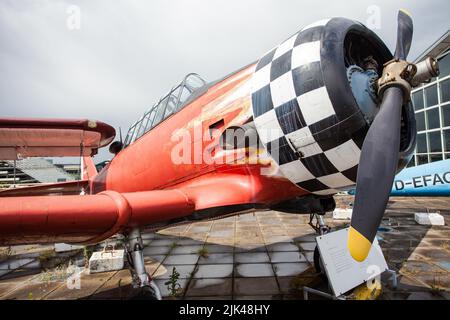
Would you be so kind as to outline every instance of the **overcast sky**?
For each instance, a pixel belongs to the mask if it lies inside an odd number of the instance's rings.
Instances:
[[[393,52],[396,33],[396,17],[398,8],[406,8],[413,15],[415,26],[413,43],[409,59],[413,59],[431,44],[449,28],[449,0],[387,1],[353,1],[219,0],[86,0],[82,1],[0,0],[0,116],[78,118],[98,119],[113,125],[116,129],[120,126],[125,134],[129,126],[156,100],[190,72],[197,72],[210,82],[253,61],[303,26],[325,17],[341,16],[367,23],[371,21],[374,5],[381,10],[380,28],[375,30]],[[74,27],[74,11],[69,11],[75,4],[80,10],[80,29],[69,29],[66,23]],[[104,151],[96,160],[105,159],[109,154]]]

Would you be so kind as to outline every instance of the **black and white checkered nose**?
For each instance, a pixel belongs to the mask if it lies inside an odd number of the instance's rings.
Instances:
[[[362,143],[369,126],[354,98],[346,76],[346,67],[344,59],[344,41],[349,30],[358,30],[362,33],[372,34],[370,30],[356,22],[341,17],[319,21],[306,27],[264,55],[257,64],[252,79],[252,106],[255,126],[261,141],[274,160],[278,163],[281,173],[299,187],[317,195],[330,195],[355,184]]]

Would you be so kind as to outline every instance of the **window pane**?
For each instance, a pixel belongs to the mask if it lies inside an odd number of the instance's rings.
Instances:
[[[442,78],[448,75],[450,75],[450,54],[447,54],[447,55],[438,60],[440,72],[440,78]]]
[[[129,142],[127,143],[129,144],[133,143],[135,139],[137,131],[137,129],[136,127],[133,133],[133,136],[131,137]]]
[[[150,113],[148,113],[144,115],[144,119],[143,119],[139,129],[138,131],[137,138],[141,137],[144,134],[146,125],[147,125],[149,114]]]
[[[198,88],[202,87],[205,83],[203,79],[196,75],[190,75],[186,80],[186,84],[191,88]]]
[[[441,135],[440,131],[435,131],[437,132],[432,132],[428,133],[429,145],[429,152],[441,152],[442,150],[441,139]]]
[[[411,167],[415,166],[415,157],[413,156],[409,162],[407,166],[407,167]]]
[[[450,130],[445,130],[443,131],[444,139],[444,147],[446,152],[450,152]]]
[[[432,86],[426,88],[425,90],[425,94],[426,106],[429,107],[439,104],[438,103],[437,87],[436,85],[432,85]]]
[[[418,134],[417,137],[417,149],[416,147],[417,153],[427,153],[426,135],[424,133],[422,134]]]
[[[152,127],[154,127],[162,121],[164,113],[165,107],[167,103],[168,98],[167,97],[159,103],[156,110],[156,115],[152,124]]]
[[[442,159],[442,154],[433,154],[431,155],[430,156],[430,162],[432,162],[441,161]]]
[[[450,126],[450,105],[440,107],[442,108],[443,124],[444,128],[446,126]]]
[[[156,107],[157,106],[153,105],[148,113],[148,117],[147,124],[145,126],[145,132],[148,132],[152,127],[152,123],[155,118],[156,112]]]
[[[165,119],[169,116],[175,111],[176,105],[176,96],[175,98],[172,94],[169,98],[169,102],[168,103],[165,112],[163,120],[164,119]]]
[[[450,101],[450,79],[448,79],[440,83],[441,97],[441,103],[447,102]]]
[[[426,155],[418,155],[417,157],[417,161],[418,163],[416,164],[420,165],[428,163],[428,156]]]
[[[414,108],[416,111],[419,110],[423,109],[424,105],[423,98],[423,92],[424,91],[420,90],[419,91],[412,94],[412,99]]]
[[[181,93],[177,109],[179,110],[185,101],[190,97],[191,93],[191,92],[187,87],[183,87],[183,89]]]
[[[133,125],[129,130],[126,137],[124,144],[126,145],[130,144],[131,138],[133,134],[135,129],[135,125]]]
[[[417,131],[424,131],[425,129],[425,114],[424,112],[420,112],[415,114],[417,127]]]
[[[446,153],[445,155],[445,159],[450,159],[450,153]]]
[[[142,119],[143,121],[142,117],[141,120],[140,118],[136,124],[133,136],[130,141],[130,143],[132,143],[139,137],[138,135],[140,127],[142,123]]]
[[[152,123],[156,114],[156,108],[153,107],[150,113],[150,114],[147,125],[146,126],[145,132],[148,132],[152,127]]]
[[[171,95],[172,95],[176,98],[174,99],[178,99],[179,94],[181,86],[180,85],[176,87],[171,93]]]
[[[435,108],[431,110],[428,110],[427,113],[427,119],[428,129],[435,129],[440,127],[440,121],[439,112],[439,108]]]

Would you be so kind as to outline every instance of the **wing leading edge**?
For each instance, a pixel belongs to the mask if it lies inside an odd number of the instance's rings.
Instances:
[[[107,191],[94,195],[70,195],[55,197],[42,196],[26,197],[6,197],[1,200],[0,213],[0,245],[61,242],[90,244],[99,242],[108,238],[117,233],[136,226],[141,226],[189,215],[194,211],[194,203],[181,191],[173,189],[128,193],[120,193],[113,191]]]

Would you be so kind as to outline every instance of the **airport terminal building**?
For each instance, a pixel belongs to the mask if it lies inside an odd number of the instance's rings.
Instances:
[[[414,62],[417,63],[430,56],[439,59],[440,75],[432,79],[430,83],[421,86],[412,91],[412,99],[416,115],[417,129],[417,144],[414,156],[408,166],[414,166],[433,162],[441,160],[450,159],[450,29],[444,35],[422,53]]]

